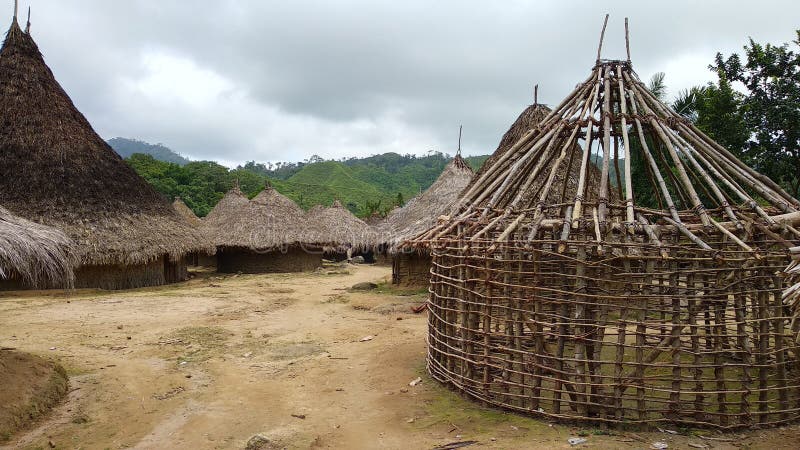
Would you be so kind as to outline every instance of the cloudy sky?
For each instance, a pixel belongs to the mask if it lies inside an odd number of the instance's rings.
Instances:
[[[749,2],[721,1],[591,1],[321,0],[317,1],[201,0],[20,0],[21,11],[32,5],[32,34],[58,79],[104,139],[119,136],[160,143],[194,159],[213,159],[231,166],[246,161],[298,161],[316,154],[328,159],[390,152],[423,154],[431,150],[454,153],[459,123],[464,125],[464,154],[489,154],[513,120],[532,100],[533,85],[538,82],[540,103],[555,104],[586,76],[594,62],[603,14],[611,13],[603,57],[624,58],[624,16],[631,18],[632,63],[642,79],[664,70],[670,94],[713,78],[707,67],[717,52],[739,52],[749,36],[760,42],[782,43],[794,40],[800,8],[798,0]],[[0,11],[10,24],[13,0],[4,0]]]

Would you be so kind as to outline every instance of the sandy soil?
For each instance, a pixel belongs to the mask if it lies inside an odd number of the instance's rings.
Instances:
[[[483,408],[460,397],[429,379],[424,372],[426,317],[408,311],[425,296],[401,296],[394,292],[351,293],[345,289],[358,282],[385,280],[390,274],[388,267],[351,266],[344,269],[304,275],[201,276],[187,283],[166,287],[117,292],[35,292],[0,295],[0,345],[59,359],[70,375],[71,390],[66,401],[30,431],[13,437],[8,448],[83,448],[87,449],[124,448],[243,448],[250,437],[259,433],[280,448],[427,449],[458,441],[478,441],[472,448],[570,448],[567,438],[582,436],[588,441],[576,448],[650,448],[655,441],[666,442],[670,448],[745,448],[794,449],[800,447],[800,427],[724,435],[708,431],[654,432],[628,432],[553,424]],[[419,385],[408,386],[417,377],[424,379]]]
[[[46,414],[63,399],[67,392],[68,386],[68,378],[63,368],[57,364],[35,355],[16,351],[0,346],[0,444],[16,433],[34,424],[41,417]]]

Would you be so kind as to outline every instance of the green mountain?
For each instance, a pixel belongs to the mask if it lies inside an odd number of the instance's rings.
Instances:
[[[107,141],[110,146],[123,158],[127,158],[136,153],[147,154],[153,156],[156,160],[183,165],[188,164],[190,160],[175,152],[162,144],[150,144],[139,140],[116,137]]]
[[[259,193],[268,181],[279,191],[307,209],[319,204],[328,205],[338,199],[354,213],[364,218],[375,211],[384,213],[427,189],[436,179],[451,159],[449,155],[438,153],[422,156],[388,153],[362,158],[345,158],[334,162],[314,156],[302,162],[290,163],[258,163],[251,161],[232,170],[213,161],[188,161],[161,145],[154,146],[142,142],[115,138],[110,141],[124,146],[131,142],[149,151],[127,155],[126,161],[144,178],[168,199],[178,196],[199,216],[205,216],[237,181],[242,191],[252,197]],[[164,149],[186,161],[165,161],[161,159],[166,153],[157,151],[158,155],[152,153],[153,148]],[[464,158],[476,169],[484,162],[488,155]]]
[[[330,205],[334,200],[338,199],[352,211],[358,214],[364,214],[368,203],[379,201],[381,205],[389,204],[396,195],[365,179],[361,176],[356,175],[352,169],[338,161],[323,161],[306,165],[286,180],[274,180],[273,183],[277,190],[295,201],[302,207],[307,209],[317,204]]]

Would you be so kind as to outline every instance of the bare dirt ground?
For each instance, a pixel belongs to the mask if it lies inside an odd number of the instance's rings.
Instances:
[[[426,316],[408,311],[425,296],[401,296],[394,292],[350,292],[345,289],[359,282],[385,280],[391,271],[386,267],[350,266],[344,269],[304,275],[203,276],[180,285],[118,292],[35,292],[0,295],[0,344],[59,360],[69,373],[71,388],[68,399],[34,428],[12,437],[8,448],[133,448],[242,449],[250,437],[259,433],[280,448],[427,449],[458,441],[478,441],[472,448],[570,448],[568,437],[583,437],[587,442],[574,448],[650,448],[654,442],[664,442],[671,448],[741,448],[800,449],[800,426],[725,435],[709,431],[635,432],[553,424],[483,408],[434,383],[424,371]],[[418,376],[424,381],[413,387],[408,383]]]

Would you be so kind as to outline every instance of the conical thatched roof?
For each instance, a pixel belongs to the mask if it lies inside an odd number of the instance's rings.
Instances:
[[[174,210],[189,223],[192,227],[198,227],[202,225],[202,220],[196,216],[194,212],[186,205],[180,197],[176,197],[172,205]]]
[[[296,244],[313,244],[314,236],[306,226],[303,210],[292,201],[269,186],[251,201],[235,186],[219,202],[203,221],[203,229],[216,247],[242,248],[254,251],[268,251]]]
[[[280,214],[289,214],[295,216],[299,214],[301,217],[304,213],[303,209],[293,201],[276,190],[269,184],[261,192],[254,197],[252,201],[257,204],[266,206],[273,209]]]
[[[382,216],[377,212],[373,212],[368,218],[364,219],[364,222],[373,227],[378,228],[382,226],[386,219],[387,218]]]
[[[650,93],[632,69],[629,61],[599,60],[588,79],[582,83],[534,129],[521,137],[482,171],[460,199],[460,212],[445,224],[418,238],[425,240],[451,233],[456,224],[477,221],[483,225],[463,228],[470,239],[484,239],[490,236],[503,240],[511,238],[534,239],[541,227],[560,227],[565,219],[572,225],[563,229],[562,239],[568,239],[571,233],[595,227],[598,241],[609,239],[608,228],[622,225],[630,229],[657,223],[673,226],[703,249],[711,247],[688,229],[718,230],[730,237],[728,228],[739,229],[751,222],[773,225],[778,220],[770,216],[780,213],[797,213],[800,204],[772,181],[747,166]],[[643,161],[637,172],[632,171],[633,161]],[[646,195],[651,195],[654,204],[642,204]],[[611,176],[614,168],[621,178]],[[570,177],[562,177],[569,170]],[[634,183],[640,191],[634,192]]]
[[[453,160],[447,164],[443,171],[437,179],[425,192],[409,201],[406,205],[391,212],[382,226],[377,228],[381,240],[387,242],[392,251],[404,241],[435,225],[439,217],[450,213],[451,208],[459,195],[472,179],[474,172],[463,158],[458,153]]]
[[[62,230],[74,241],[81,263],[94,265],[113,264],[127,265],[144,263],[167,254],[174,260],[186,252],[203,249],[204,245],[198,234],[179,217],[167,200],[163,198],[125,163],[94,130],[53,76],[31,36],[22,31],[14,18],[0,52],[0,138],[0,202],[16,215]]]
[[[327,247],[344,248],[349,246],[357,250],[366,250],[375,246],[377,241],[377,235],[373,228],[354,215],[337,200],[330,207],[326,208],[320,205],[311,208],[306,215],[306,219],[319,243]]]
[[[526,107],[501,138],[498,146],[491,156],[485,161],[473,179],[473,181],[479,177],[500,158],[516,143],[524,136],[534,130],[541,120],[545,118],[551,111],[546,105],[536,103]]]
[[[58,287],[71,287],[74,279],[73,268],[76,263],[73,243],[65,234],[56,229],[35,223],[13,215],[4,208],[0,207],[0,280],[12,278],[20,279],[25,286],[37,288]]]

